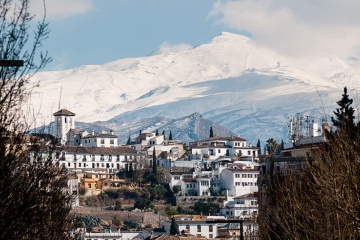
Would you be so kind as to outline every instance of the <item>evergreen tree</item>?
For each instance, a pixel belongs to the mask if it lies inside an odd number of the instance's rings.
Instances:
[[[166,140],[165,130],[163,130],[162,135],[164,136],[164,140]]]
[[[353,102],[353,100],[349,98],[349,96],[347,93],[347,89],[345,86],[344,91],[342,95],[342,99],[336,103],[340,106],[334,111],[335,117],[331,117],[331,120],[333,124],[336,128],[336,132],[345,134],[352,138],[356,132],[356,128],[354,112],[355,112],[353,107],[351,106]]]
[[[258,153],[258,155],[261,155],[261,146],[260,139],[258,139],[257,146],[259,148]]]
[[[169,140],[173,140],[172,136],[172,132],[170,130],[169,139]]]
[[[285,144],[282,138],[281,142],[279,151],[280,149],[280,151],[284,150],[284,144]]]
[[[213,129],[214,128],[210,127],[210,133],[209,137],[212,138],[210,137],[214,137]]]
[[[158,136],[159,134],[158,130],[157,128],[155,135]]]
[[[152,165],[153,169],[153,173],[156,177],[157,175],[157,168],[156,157],[156,153],[155,148],[154,146],[153,153],[153,167]]]
[[[130,135],[127,141],[126,145],[130,145],[131,143],[131,138]]]
[[[177,234],[178,236],[179,232],[179,227],[177,223],[176,222],[174,217],[172,217],[172,219],[170,227],[170,235],[175,235]]]

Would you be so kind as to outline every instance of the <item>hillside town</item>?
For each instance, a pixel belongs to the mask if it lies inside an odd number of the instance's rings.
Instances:
[[[280,172],[299,163],[299,159],[305,157],[313,147],[326,141],[324,133],[326,126],[325,122],[320,129],[318,124],[296,116],[289,121],[289,135],[293,140],[291,144],[287,144],[278,155],[271,155],[272,151],[261,154],[260,146],[256,147],[248,144],[246,140],[238,136],[217,136],[213,134],[213,129],[209,129],[209,138],[186,144],[180,140],[168,139],[162,134],[150,132],[142,132],[134,139],[128,139],[127,144],[122,146],[118,146],[118,138],[113,131],[97,133],[76,129],[75,118],[76,114],[66,109],[62,109],[53,114],[55,118],[54,136],[58,145],[54,153],[56,159],[62,167],[68,171],[68,181],[69,191],[76,196],[73,208],[82,208],[79,199],[98,195],[110,190],[115,190],[123,188],[137,188],[141,186],[133,179],[122,176],[121,172],[153,171],[155,165],[162,172],[160,181],[168,185],[171,190],[176,193],[176,200],[173,207],[185,206],[183,202],[186,197],[193,199],[209,199],[219,201],[219,207],[216,212],[210,212],[206,215],[201,214],[179,214],[169,215],[156,226],[151,225],[152,229],[142,225],[130,232],[108,226],[104,226],[95,232],[85,228],[78,229],[86,239],[121,239],[146,238],[155,236],[159,237],[165,234],[170,235],[172,221],[176,221],[178,227],[179,235],[184,237],[223,238],[230,238],[257,239],[259,199],[263,200],[261,207],[266,207],[265,197],[262,196],[274,171]],[[301,129],[300,125],[307,125],[306,129]],[[78,193],[81,188],[82,194]]]

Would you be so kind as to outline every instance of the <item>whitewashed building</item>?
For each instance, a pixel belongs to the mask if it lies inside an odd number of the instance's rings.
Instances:
[[[220,176],[220,188],[227,191],[227,196],[233,197],[242,195],[250,193],[258,192],[258,187],[257,180],[259,176],[259,170],[256,168],[250,166],[246,166],[242,164],[232,164],[227,168],[221,171]]]
[[[115,147],[111,148],[99,147],[85,147],[81,146],[77,147],[73,146],[64,146],[58,148],[56,152],[56,158],[62,166],[70,170],[105,170],[109,172],[116,172],[120,169],[124,169],[129,163],[132,163],[134,169],[140,169],[144,168],[145,160],[145,156],[128,147]]]
[[[92,147],[90,146],[99,147],[117,147],[118,145],[118,137],[115,135],[114,135],[113,131],[110,131],[110,133],[104,132],[98,133],[94,133],[94,131],[93,130],[91,134],[88,134],[82,137],[81,144],[83,146]]]
[[[178,225],[180,234],[182,234],[186,233],[197,237],[198,238],[216,238],[218,235],[218,227],[221,225],[218,223],[209,221],[209,219],[200,217],[188,216],[180,216],[175,218],[176,222]],[[162,224],[167,234],[170,234],[170,230],[171,220],[163,223]]]
[[[225,203],[224,207],[220,209],[220,215],[227,217],[233,218],[233,217],[242,219],[251,218],[255,218],[258,213],[258,200],[257,202],[258,193],[256,192],[254,193],[248,193],[243,195],[228,199]]]
[[[247,144],[247,140],[236,136],[226,137],[222,137],[216,136],[209,138],[205,139],[198,142],[190,142],[189,145],[192,155],[202,155],[202,157],[208,160],[213,160],[221,158],[231,158],[235,156],[241,156],[241,158],[254,159],[258,157],[258,152],[259,148]]]

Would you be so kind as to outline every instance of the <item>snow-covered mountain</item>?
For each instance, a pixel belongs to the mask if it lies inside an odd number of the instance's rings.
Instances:
[[[173,119],[185,117],[197,112],[205,118],[223,126],[254,143],[259,139],[263,141],[273,136],[279,140],[286,138],[287,126],[287,117],[298,113],[320,118],[335,109],[336,101],[340,99],[344,86],[348,87],[350,94],[352,89],[359,89],[360,85],[360,62],[357,58],[343,59],[332,56],[323,56],[304,59],[297,59],[281,56],[270,50],[258,47],[250,38],[230,33],[223,33],[210,42],[190,49],[173,51],[156,50],[151,55],[140,58],[123,59],[102,65],[92,66],[82,66],[75,69],[61,71],[43,72],[36,75],[33,80],[35,85],[40,80],[40,86],[34,89],[31,101],[40,113],[38,117],[42,122],[50,122],[60,103],[61,107],[76,113],[76,120],[84,122],[107,121],[120,124],[158,117]]]

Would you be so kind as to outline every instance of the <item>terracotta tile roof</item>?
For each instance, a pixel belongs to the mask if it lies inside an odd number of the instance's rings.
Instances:
[[[228,170],[232,172],[244,172],[255,171],[256,172],[257,171],[258,173],[258,170],[250,168],[242,169],[235,169],[231,168],[227,168],[223,170]]]
[[[108,133],[98,133],[96,134],[90,134],[83,137],[84,139],[89,138],[117,138],[117,135],[115,135]]]
[[[239,199],[251,197],[251,198],[256,197],[258,196],[257,192],[253,192],[255,193],[249,193],[242,195],[234,197],[234,199]]]
[[[56,116],[75,116],[76,114],[66,109],[63,109],[59,110],[60,111],[54,113],[53,115]]]
[[[70,131],[71,131],[75,134],[81,134],[83,131],[76,129],[70,129]]]
[[[125,146],[106,148],[108,147],[95,147],[75,146],[63,146],[58,148],[58,151],[64,151],[69,153],[78,154],[103,154],[114,155],[131,154],[135,154],[138,152],[137,151],[131,148]]]
[[[225,137],[217,136],[213,136],[215,137],[206,138],[208,139],[201,140],[201,142],[208,141],[214,141],[218,140],[227,141],[246,141],[246,139],[241,138],[237,136]]]

